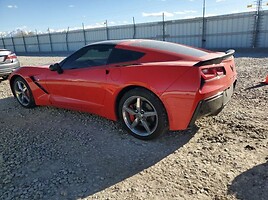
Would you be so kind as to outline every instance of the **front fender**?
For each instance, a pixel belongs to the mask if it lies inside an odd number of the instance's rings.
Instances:
[[[49,94],[43,90],[42,90],[40,86],[36,81],[33,76],[28,75],[27,71],[23,70],[23,68],[19,68],[19,69],[13,72],[9,77],[10,86],[13,94],[14,95],[13,89],[13,84],[16,78],[19,77],[23,78],[26,82],[30,88],[32,92],[34,100],[36,105],[51,105],[50,101],[49,100]]]

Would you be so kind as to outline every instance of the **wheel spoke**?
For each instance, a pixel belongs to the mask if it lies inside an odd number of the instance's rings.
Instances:
[[[124,108],[122,109],[131,115],[135,115],[137,113],[135,111],[130,108],[126,107],[122,107]]]
[[[29,98],[25,95],[23,97],[27,102],[28,103],[29,102]]]
[[[150,133],[151,132],[149,127],[146,121],[145,120],[141,120],[141,122],[143,126],[147,132],[148,133]]]
[[[18,81],[17,84],[18,88],[22,93],[23,91],[23,84],[22,83]]]
[[[26,93],[27,89],[27,88],[24,84],[24,87],[22,91],[24,92],[22,93]]]
[[[16,95],[21,95],[23,93],[21,91],[15,90]]]
[[[141,98],[139,97],[137,98],[136,107],[139,112],[141,111]]]
[[[139,123],[141,121],[137,118],[135,118],[135,119],[131,125],[131,128],[135,128]]]
[[[158,114],[154,111],[152,112],[146,112],[142,115],[144,115],[144,117],[148,118],[146,117],[156,116]]]

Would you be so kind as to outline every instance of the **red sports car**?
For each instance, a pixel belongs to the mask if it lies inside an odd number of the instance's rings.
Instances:
[[[49,66],[23,66],[11,74],[9,78],[12,91],[19,103],[24,107],[29,108],[39,105],[48,105],[93,113],[114,120],[119,120],[128,132],[139,139],[151,139],[168,130],[182,130],[192,126],[198,117],[218,114],[230,99],[236,82],[236,73],[233,54],[235,50],[229,50],[225,53],[208,51],[173,43],[141,39],[137,40],[116,40],[100,42],[85,46],[60,62]]]

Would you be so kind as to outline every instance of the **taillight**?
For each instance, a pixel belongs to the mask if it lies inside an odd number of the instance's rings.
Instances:
[[[15,53],[10,53],[12,54],[7,55],[4,61],[8,61],[13,62],[13,59],[16,59],[17,57]]]
[[[226,74],[225,68],[223,67],[211,67],[209,68],[205,68],[201,69],[201,74],[205,81],[206,80],[213,79],[213,78],[222,76]]]

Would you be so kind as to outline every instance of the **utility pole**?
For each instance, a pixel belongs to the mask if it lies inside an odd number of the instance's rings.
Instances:
[[[257,0],[256,12],[255,17],[254,27],[253,38],[253,42],[252,47],[255,48],[257,47],[258,37],[259,30],[260,20],[260,12],[262,9],[262,0]]]
[[[257,13],[259,13],[262,8],[262,0],[258,0],[257,5]]]

